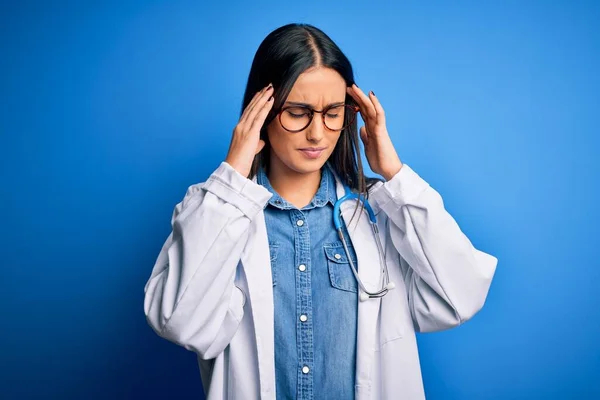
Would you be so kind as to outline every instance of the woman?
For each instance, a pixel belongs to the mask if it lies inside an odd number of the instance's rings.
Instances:
[[[159,335],[197,354],[207,399],[312,399],[424,399],[415,332],[430,332],[456,327],[472,317],[483,306],[498,259],[474,248],[444,207],[441,195],[398,157],[388,134],[383,107],[372,92],[366,94],[354,84],[352,66],[347,58],[323,31],[306,24],[289,24],[270,33],[259,47],[250,71],[240,119],[234,130],[227,156],[206,181],[191,185],[171,216],[172,231],[162,248],[145,289],[145,312],[148,322]],[[358,141],[357,111],[366,123],[359,131],[369,166],[386,181],[364,177]],[[349,199],[335,210],[334,203],[349,192],[363,196],[368,202]],[[336,231],[333,220],[341,211],[341,229]]]

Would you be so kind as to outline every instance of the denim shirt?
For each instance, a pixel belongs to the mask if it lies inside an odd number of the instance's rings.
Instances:
[[[358,299],[357,292],[358,287],[342,244],[333,225],[333,205],[337,199],[335,178],[327,162],[322,169],[319,189],[309,204],[300,209],[285,200],[273,189],[263,168],[259,168],[256,181],[267,188],[273,195],[264,209],[269,244],[273,283],[275,341],[276,394],[278,399],[354,399]],[[354,249],[345,229],[344,234],[354,264],[358,271]]]

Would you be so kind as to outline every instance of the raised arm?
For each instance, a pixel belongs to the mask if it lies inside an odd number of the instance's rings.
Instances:
[[[461,324],[469,319],[481,309],[485,301],[497,264],[497,258],[475,248],[445,208],[441,195],[407,165],[403,164],[402,168],[388,182],[376,184],[368,199],[386,214],[388,221],[389,233],[400,258],[400,263],[407,291],[410,311],[416,330],[420,332],[429,332],[447,329]]]
[[[148,322],[158,335],[197,353],[204,359],[213,358],[225,349],[235,333],[243,314],[244,294],[234,286],[235,273],[248,236],[247,232],[252,219],[264,206],[272,194],[267,189],[246,178],[224,161],[211,175],[207,181],[189,187],[182,201],[176,205],[171,220],[172,230],[162,247],[145,288],[144,311]]]

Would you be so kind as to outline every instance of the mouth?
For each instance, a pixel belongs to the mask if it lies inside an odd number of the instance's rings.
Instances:
[[[311,147],[307,148],[303,148],[299,149],[307,158],[314,159],[319,158],[326,148],[324,147],[317,148],[315,147]]]

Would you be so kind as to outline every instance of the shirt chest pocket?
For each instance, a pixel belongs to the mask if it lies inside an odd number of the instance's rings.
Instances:
[[[328,243],[324,244],[324,248],[331,285],[335,288],[345,291],[357,293],[358,289],[358,285],[352,270],[349,258],[344,249],[343,244],[340,240],[336,242]],[[353,247],[348,243],[348,248],[350,256],[355,268],[358,268],[356,258]]]

